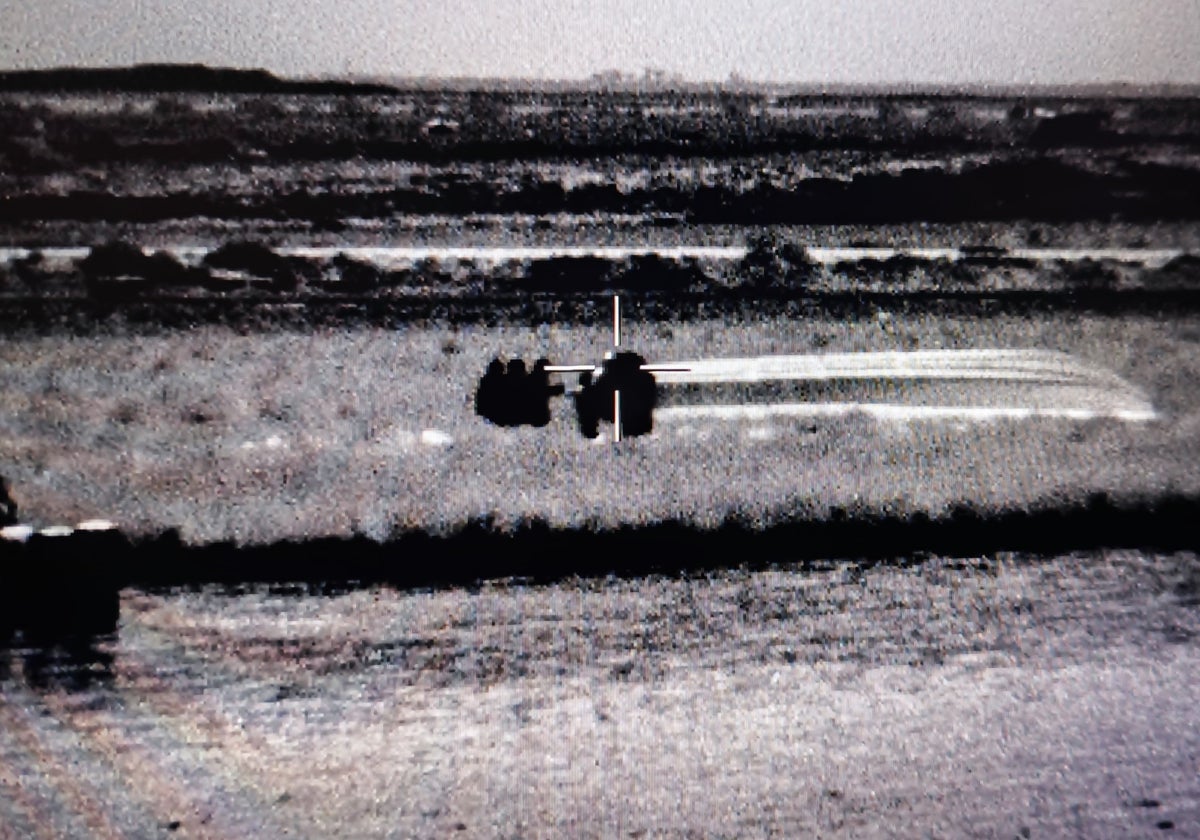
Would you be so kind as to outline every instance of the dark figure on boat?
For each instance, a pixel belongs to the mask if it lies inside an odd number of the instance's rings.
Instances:
[[[574,399],[577,417],[581,433],[587,438],[592,439],[598,437],[600,415],[603,409],[599,402],[599,394],[593,382],[593,374],[590,370],[581,373],[578,381],[579,389],[574,395]]]
[[[528,373],[524,361],[518,358],[508,362],[504,383],[504,398],[501,408],[501,426],[522,426],[530,413],[528,407],[530,386]]]
[[[505,370],[503,362],[498,358],[494,358],[489,364],[485,374],[480,380],[475,396],[475,410],[477,414],[494,423],[500,424],[501,417],[504,400]]]
[[[580,390],[574,399],[581,432],[587,437],[594,438],[599,434],[598,421],[614,422],[614,393],[620,391],[621,436],[638,436],[650,433],[653,427],[652,416],[657,396],[654,375],[640,369],[646,362],[639,354],[621,351],[605,361],[600,376],[594,380],[589,372],[582,373],[579,381]]]
[[[504,427],[528,425],[544,428],[551,420],[550,397],[564,394],[565,388],[561,383],[551,385],[547,359],[539,359],[528,373],[522,359],[511,359],[506,366],[498,359],[494,359],[481,379],[475,395],[475,409],[477,414],[497,425]]]

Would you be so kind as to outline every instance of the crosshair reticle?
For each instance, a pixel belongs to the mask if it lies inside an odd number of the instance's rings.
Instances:
[[[606,362],[614,359],[621,346],[621,316],[619,295],[613,294],[613,348],[605,356]],[[561,373],[576,372],[582,373],[587,372],[601,373],[604,368],[604,362],[599,365],[593,364],[571,365],[549,365],[544,369],[548,372],[557,372]],[[621,393],[619,388],[613,391],[613,440],[618,443],[622,438],[621,405]],[[691,368],[665,365],[641,364],[638,369],[645,372],[686,372]]]

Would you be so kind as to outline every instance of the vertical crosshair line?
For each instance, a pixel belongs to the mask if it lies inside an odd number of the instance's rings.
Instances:
[[[620,345],[620,312],[619,295],[613,294],[613,308],[614,350],[606,354],[605,368],[607,368],[607,362],[615,358]],[[613,441],[617,442],[621,441],[623,434],[621,426],[620,395],[619,389],[614,388],[613,416],[614,424]],[[549,365],[544,368],[548,372],[595,372],[601,370],[596,365]],[[639,369],[643,371],[682,372],[689,368],[673,366],[642,364]],[[606,375],[601,371],[601,377]]]
[[[614,442],[620,442],[621,438],[620,400],[620,391],[615,389],[614,394]]]
[[[620,347],[620,318],[619,295],[614,293],[613,300],[613,318],[614,352]],[[614,389],[614,425],[613,438],[614,442],[621,442],[620,389]]]
[[[614,294],[613,299],[613,318],[614,340],[614,350],[620,347],[620,316],[619,295]]]

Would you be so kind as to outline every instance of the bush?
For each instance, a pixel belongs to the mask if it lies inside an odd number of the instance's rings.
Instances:
[[[120,240],[114,240],[91,248],[89,254],[80,263],[79,267],[88,278],[145,277],[148,266],[148,258],[141,248],[131,243]]]
[[[1119,284],[1120,278],[1114,261],[1105,259],[1099,260],[1087,258],[1077,261],[1059,261],[1060,269],[1071,291],[1094,292],[1105,292],[1115,290]]]
[[[520,283],[528,291],[570,294],[602,291],[612,287],[612,280],[615,264],[610,260],[599,257],[555,257],[531,261],[526,277]]]
[[[712,279],[693,261],[680,262],[652,254],[632,257],[614,279],[613,286],[633,292],[654,292],[677,293],[704,289],[712,284]]]
[[[1183,254],[1173,258],[1162,266],[1161,272],[1177,279],[1194,282],[1200,280],[1200,258],[1192,254]]]
[[[87,256],[79,264],[89,296],[98,300],[119,301],[133,297],[150,289],[183,285],[203,286],[208,278],[207,270],[187,267],[169,253],[161,252],[147,255],[137,246],[121,240],[115,240],[92,248]]]
[[[739,265],[739,273],[744,284],[755,289],[770,289],[801,285],[811,277],[817,267],[805,248],[784,239],[774,232],[765,232],[751,237],[748,241],[748,252]]]
[[[83,273],[88,296],[96,301],[108,303],[119,303],[136,297],[149,288],[150,282],[146,276],[151,267],[147,255],[137,246],[124,241],[115,240],[91,248],[89,254],[80,262],[79,267]]]
[[[336,285],[330,287],[344,293],[361,294],[374,290],[380,284],[381,271],[374,265],[347,257],[339,252],[332,261],[333,267],[338,271],[338,280]]]

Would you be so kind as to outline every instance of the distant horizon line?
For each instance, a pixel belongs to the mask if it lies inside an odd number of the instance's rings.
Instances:
[[[516,89],[652,90],[657,91],[708,89],[775,92],[804,91],[951,92],[989,91],[1004,92],[1070,91],[1107,92],[1177,92],[1200,97],[1200,82],[1111,80],[1103,81],[1023,81],[804,80],[758,79],[732,72],[724,78],[690,79],[671,71],[650,67],[637,71],[623,71],[612,68],[577,77],[413,74],[380,72],[292,74],[259,66],[213,65],[200,62],[140,62],[120,65],[60,65],[32,68],[0,67],[0,82],[15,78],[93,73],[107,75],[155,69],[267,76],[284,83],[312,84],[316,83],[385,85],[400,90],[408,88],[429,89],[445,88]]]

